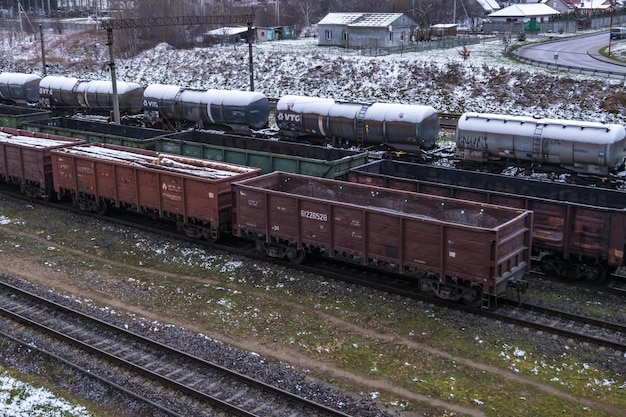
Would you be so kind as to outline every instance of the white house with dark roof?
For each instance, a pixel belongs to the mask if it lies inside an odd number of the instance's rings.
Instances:
[[[352,48],[390,48],[408,45],[414,38],[418,25],[414,20],[401,13],[328,13],[318,24],[318,46],[338,46]]]

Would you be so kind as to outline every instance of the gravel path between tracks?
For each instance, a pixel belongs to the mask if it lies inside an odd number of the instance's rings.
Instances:
[[[479,407],[471,408],[435,399],[399,388],[391,381],[380,377],[372,379],[346,371],[330,364],[307,357],[283,344],[261,343],[255,338],[233,338],[204,327],[188,322],[179,322],[165,317],[159,312],[126,304],[107,291],[108,286],[118,285],[113,279],[109,284],[105,275],[98,273],[99,285],[98,292],[75,285],[69,272],[60,268],[50,268],[37,259],[33,259],[27,256],[19,257],[0,251],[1,272],[14,277],[19,277],[39,287],[40,291],[61,294],[75,307],[92,308],[87,305],[108,306],[101,314],[109,320],[119,320],[121,326],[129,321],[121,312],[127,312],[146,319],[137,323],[137,331],[149,331],[144,324],[151,322],[169,323],[187,330],[168,328],[168,332],[175,332],[176,336],[168,338],[168,342],[185,343],[183,335],[192,334],[203,334],[226,345],[232,346],[245,352],[254,352],[279,363],[289,364],[297,369],[308,370],[306,375],[323,378],[338,379],[375,391],[382,390],[394,392],[406,398],[449,410],[455,410],[449,414],[441,414],[452,416],[455,412],[470,416],[483,416],[487,414]],[[405,346],[412,351],[427,352],[438,358],[455,361],[460,364],[541,390],[561,399],[602,410],[611,415],[622,415],[623,411],[602,402],[581,398],[550,385],[529,379],[499,367],[456,356],[450,353],[417,342],[401,335],[381,332],[366,325],[360,326],[345,320],[338,315],[321,312],[313,306],[291,305],[295,309],[308,309],[310,313],[319,316],[346,332],[358,333],[373,341],[391,341],[396,344]],[[0,225],[2,236],[14,236],[33,245],[48,246],[50,241],[46,231],[34,233]],[[134,269],[143,273],[151,272],[156,276],[168,276],[188,280],[195,280],[204,284],[224,285],[224,283],[186,275],[172,274],[143,267],[133,267],[125,263],[106,260],[109,265]],[[81,259],[103,262],[102,258],[54,242],[55,248]],[[463,324],[465,317],[460,313],[450,311],[449,318]],[[284,372],[285,367],[272,368],[268,361],[265,373]],[[371,290],[361,289],[359,296],[366,300],[371,296]],[[389,415],[413,416],[409,413],[388,410]],[[369,402],[365,396],[357,397],[357,401]],[[290,307],[290,301],[276,300]],[[503,324],[499,331],[510,332]],[[371,415],[386,415],[386,411],[381,409],[380,413]],[[89,300],[89,303],[77,303],[76,300]],[[111,316],[111,311],[117,311],[116,317]],[[273,297],[267,293],[266,298]]]

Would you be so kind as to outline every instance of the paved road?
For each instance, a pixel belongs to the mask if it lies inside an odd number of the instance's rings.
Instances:
[[[596,70],[622,73],[626,72],[626,64],[611,60],[598,54],[600,49],[609,45],[615,45],[623,40],[609,40],[608,31],[599,33],[589,35],[558,39],[551,42],[545,42],[526,45],[516,50],[516,54],[522,57],[548,63],[581,68],[589,70]]]

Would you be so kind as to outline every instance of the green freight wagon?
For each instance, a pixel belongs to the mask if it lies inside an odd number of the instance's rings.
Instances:
[[[368,153],[344,149],[329,148],[318,146],[275,140],[254,138],[250,137],[195,130],[170,134],[156,139],[156,150],[161,152],[177,154],[253,167],[261,168],[263,174],[278,171],[331,179],[345,179],[350,168],[362,165],[368,162]]]
[[[31,121],[50,119],[51,115],[51,111],[18,106],[0,105],[0,126],[12,128],[21,128],[24,123]]]
[[[113,124],[97,121],[83,120],[65,117],[58,117],[45,120],[34,121],[23,124],[23,128],[28,130],[75,138],[84,140],[90,143],[104,143],[122,146],[153,150],[155,146],[154,143],[154,138],[167,134],[169,131],[163,130],[146,128]]]

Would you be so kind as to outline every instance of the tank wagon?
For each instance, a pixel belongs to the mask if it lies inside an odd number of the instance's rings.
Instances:
[[[594,122],[589,122],[482,113],[469,112],[460,116],[456,131],[457,156],[459,159],[483,162],[495,160],[518,160],[541,164],[557,165],[578,172],[604,175],[623,166],[626,155],[626,129],[621,124],[605,124]]]
[[[163,119],[184,120],[202,124],[211,125],[229,126],[235,128],[245,127],[255,129],[260,129],[268,124],[270,109],[268,98],[264,94],[257,92],[220,90],[212,89],[208,90],[188,89],[172,85],[154,84],[147,86],[143,93],[143,102],[144,112],[148,120],[159,121]]]
[[[50,152],[55,149],[85,143],[77,139],[37,134],[33,132],[25,131],[9,128],[0,128],[0,178],[6,183],[18,185],[22,193],[30,197],[46,199],[54,195],[52,166]]]
[[[231,183],[258,175],[260,169],[159,153],[152,151],[101,144],[85,144],[51,151],[54,187],[59,197],[71,196],[74,204],[84,210],[105,213],[109,207],[117,207],[174,222],[179,230],[191,237],[213,240],[219,238],[221,231],[230,230],[232,202]]]
[[[44,105],[57,109],[71,111],[81,109],[96,112],[109,112],[113,110],[113,86],[111,81],[103,81],[99,80],[89,81],[70,77],[54,76],[46,76],[39,82],[39,95]],[[130,83],[117,80],[116,85],[120,112],[131,114],[136,114],[142,112],[143,98],[143,87],[136,83]]]
[[[624,251],[626,247],[626,194],[621,191],[592,187],[541,181],[448,168],[386,160],[375,162],[349,170],[349,178],[351,182],[443,196],[530,210],[534,211],[533,240],[533,259],[540,262],[542,270],[571,279],[585,279],[597,282],[603,282],[608,273],[624,265]]]
[[[330,138],[335,146],[379,146],[390,150],[413,152],[434,147],[439,131],[439,116],[435,109],[429,106],[383,103],[367,104],[337,101],[333,99],[288,95],[281,98],[277,104],[275,117],[277,125],[283,134],[295,138],[307,137]]]
[[[39,99],[38,90],[41,77],[31,74],[4,72],[6,73],[0,73],[0,99],[8,102],[23,103],[36,103]]]
[[[528,211],[351,183],[276,172],[246,181],[233,184],[233,235],[255,240],[257,249],[271,256],[301,262],[309,252],[414,276],[423,291],[435,293],[438,297],[475,303],[483,300],[485,307],[495,297],[502,295],[509,284],[521,283],[530,263],[532,212]]]

